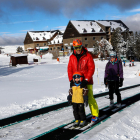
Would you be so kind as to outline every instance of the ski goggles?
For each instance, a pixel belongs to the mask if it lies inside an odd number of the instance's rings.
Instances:
[[[80,77],[84,77],[83,76],[76,74],[72,77],[75,79],[77,78],[80,79]]]
[[[82,45],[78,45],[80,46],[74,46],[74,49],[77,50],[79,49],[80,51],[82,49]]]
[[[114,56],[110,56],[110,58],[117,58]]]

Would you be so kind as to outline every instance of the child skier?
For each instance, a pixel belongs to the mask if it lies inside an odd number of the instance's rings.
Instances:
[[[75,72],[73,75],[73,81],[74,83],[71,89],[69,89],[69,94],[67,98],[70,105],[72,102],[73,110],[73,114],[75,118],[75,121],[74,126],[79,126],[77,125],[84,126],[86,123],[86,116],[84,107],[84,103],[87,108],[88,104],[88,98],[87,93],[88,95],[88,89],[86,88],[81,88],[80,86],[83,79],[83,77],[81,73],[79,72]]]

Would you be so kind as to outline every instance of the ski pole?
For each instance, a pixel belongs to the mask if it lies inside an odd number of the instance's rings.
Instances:
[[[138,70],[135,75],[137,75],[138,71],[139,73],[139,68]]]
[[[98,72],[98,64],[97,67],[97,75],[98,83],[99,85],[99,81]]]

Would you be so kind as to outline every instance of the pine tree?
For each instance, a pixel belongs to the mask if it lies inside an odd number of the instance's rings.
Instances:
[[[134,51],[135,46],[135,42],[133,34],[131,36],[129,32],[127,32],[127,38],[126,47],[127,45],[126,50],[126,54],[127,58],[131,60],[132,58],[133,56],[134,58],[135,53],[135,49]]]
[[[136,42],[135,49],[135,54],[138,60],[140,60],[140,38],[138,38]]]
[[[23,48],[19,46],[17,49],[17,53],[22,52],[23,52]]]
[[[120,59],[120,55],[122,52],[121,53],[122,49],[122,45],[123,47],[125,43],[122,35],[121,34],[121,28],[119,27],[117,28],[116,28],[112,34],[111,39],[111,45],[113,46],[113,50],[117,53],[119,59]]]
[[[118,48],[117,47],[120,41],[119,34],[119,28],[114,29],[114,32],[112,34],[111,39],[111,43],[113,47],[113,50],[118,51]]]

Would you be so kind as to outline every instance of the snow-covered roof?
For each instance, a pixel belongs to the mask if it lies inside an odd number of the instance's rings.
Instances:
[[[65,30],[60,30],[61,33],[64,34]]]
[[[101,32],[105,33],[105,31],[94,21],[71,21],[71,22],[78,31],[80,34],[91,33],[103,33]]]
[[[48,32],[43,31],[45,32],[37,32],[33,31],[33,32],[30,31],[28,32],[31,37],[33,41],[46,41],[52,37],[57,31],[51,32],[52,31]]]
[[[122,32],[126,30],[127,28],[121,23],[120,23],[113,21],[95,21],[105,26],[107,26],[111,27],[111,32],[118,27],[120,27],[122,31]]]
[[[63,43],[63,35],[57,35],[51,42],[51,44],[58,44]]]
[[[14,54],[10,56],[16,57],[27,56],[27,54]]]

